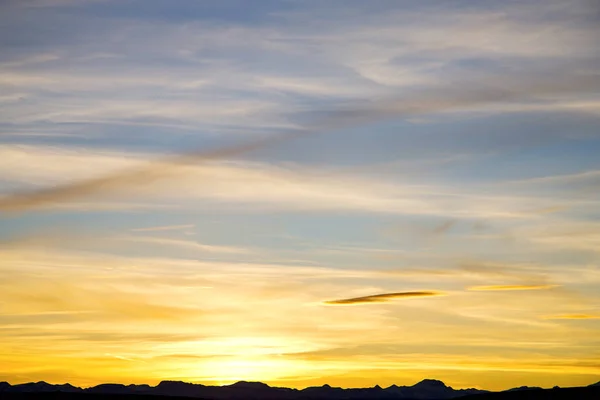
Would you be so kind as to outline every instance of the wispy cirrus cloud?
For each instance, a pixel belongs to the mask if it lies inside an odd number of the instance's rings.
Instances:
[[[184,230],[191,229],[195,227],[197,225],[193,224],[181,224],[179,225],[169,225],[155,226],[140,228],[135,228],[131,229],[131,231],[136,232],[148,232],[163,231]]]
[[[357,99],[341,107],[334,103],[317,109],[324,111],[306,113],[306,107],[297,110],[304,114],[315,114],[309,122],[290,126],[298,133],[289,135],[278,135],[212,151],[200,150],[163,160],[138,168],[68,185],[26,194],[18,194],[1,200],[0,205],[3,209],[25,209],[57,201],[93,194],[99,191],[113,191],[123,186],[132,186],[163,177],[177,165],[211,159],[224,159],[237,156],[300,136],[320,133],[343,128],[352,128],[383,120],[458,111],[471,111],[486,107],[519,102],[530,102],[540,98],[552,99],[557,96],[592,94],[598,90],[598,79],[595,73],[574,74],[566,75],[564,70],[558,69],[546,71],[538,69],[508,76],[487,73],[472,79],[460,78],[460,84],[442,84],[413,89],[408,96],[398,97],[387,93],[366,101]],[[137,108],[136,101],[123,105],[105,101],[103,105],[95,104],[88,111],[77,108],[74,112],[84,116],[84,120],[72,119],[64,122],[98,121],[104,117],[97,115],[98,110],[107,109],[112,116],[106,120],[123,119],[123,115],[136,115],[141,119],[153,118],[158,109],[167,114],[168,119],[180,121],[187,118],[180,113],[184,110],[187,115],[201,116],[201,120],[205,121],[203,114],[214,115],[214,111],[205,109],[197,105],[179,104],[180,99],[170,99],[168,106],[145,102]],[[226,104],[217,108],[228,113],[238,111],[243,116],[255,114],[256,110]],[[63,116],[65,111],[61,108],[55,112],[36,114],[35,119],[52,121],[53,115]],[[17,110],[8,114],[17,116],[26,111],[27,106],[17,104]],[[489,82],[503,79],[502,85],[491,86]],[[19,81],[15,77],[11,77],[9,71],[8,82]],[[252,107],[256,107],[256,101],[252,100]],[[228,120],[232,115],[222,115]],[[53,82],[65,79],[49,79]]]
[[[490,285],[472,286],[467,288],[467,290],[472,291],[516,291],[539,290],[546,290],[555,288],[561,285],[547,284],[540,284],[536,285],[532,284],[529,285],[525,284],[519,284],[517,285]]]
[[[98,199],[104,197],[110,199],[119,194],[130,197],[134,194],[162,205],[199,199],[224,204],[240,204],[277,209],[302,210],[325,210],[340,209],[368,212],[398,214],[440,215],[453,220],[459,217],[493,219],[538,217],[539,213],[530,211],[540,207],[552,207],[557,201],[540,196],[512,194],[483,195],[477,192],[478,186],[466,187],[460,192],[444,185],[415,182],[409,177],[402,180],[388,180],[336,170],[326,171],[299,165],[288,164],[284,166],[266,163],[237,161],[223,162],[220,158],[263,146],[258,142],[236,147],[193,154],[170,160],[143,162],[156,156],[135,153],[87,151],[83,149],[57,151],[49,147],[32,147],[16,148],[0,145],[0,154],[5,155],[0,162],[0,169],[5,172],[4,179],[22,185],[35,185],[54,180],[56,186],[36,191],[23,190],[19,193],[0,196],[0,210],[15,212],[64,206],[93,195]],[[85,167],[76,172],[78,180],[69,179],[69,163],[84,163]],[[458,223],[446,223],[433,229],[446,231]],[[577,206],[577,200],[570,199],[568,205]],[[199,165],[194,164],[197,160],[205,161]]]
[[[159,179],[164,179],[173,173],[177,166],[185,165],[195,160],[202,160],[219,159],[237,155],[266,146],[274,142],[292,138],[291,136],[269,138],[226,148],[209,151],[201,150],[196,153],[190,153],[157,162],[151,163],[115,173],[61,186],[51,188],[33,193],[24,193],[12,196],[5,196],[0,199],[0,209],[7,211],[17,211],[57,203],[67,200],[101,192],[121,189],[141,184],[147,184]]]
[[[200,252],[227,254],[249,254],[253,252],[251,249],[240,247],[220,245],[216,245],[204,244],[196,241],[170,238],[166,237],[146,236],[129,236],[117,235],[109,239],[112,240],[123,241],[154,245],[188,249],[202,251]]]
[[[352,298],[333,300],[325,301],[324,304],[331,305],[355,305],[377,303],[383,303],[390,302],[394,300],[403,299],[436,296],[443,296],[445,293],[437,291],[411,291],[409,292],[403,292],[387,293],[365,296]]]

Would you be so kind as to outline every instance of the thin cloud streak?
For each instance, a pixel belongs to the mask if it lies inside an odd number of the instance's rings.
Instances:
[[[160,246],[170,246],[195,250],[211,253],[234,254],[246,254],[253,252],[249,249],[239,247],[219,245],[210,245],[204,244],[191,240],[185,240],[160,237],[123,236],[116,236],[114,240],[122,240],[132,242],[145,243]]]
[[[195,224],[183,224],[181,225],[172,225],[158,226],[142,228],[137,228],[131,229],[131,231],[136,232],[144,232],[165,231],[178,230],[187,229],[191,229],[195,227]]]
[[[259,140],[252,142],[214,150],[200,150],[172,157],[156,162],[151,162],[143,166],[129,169],[105,176],[77,182],[29,193],[20,193],[0,198],[0,211],[23,211],[40,208],[47,205],[102,192],[113,191],[133,185],[146,184],[165,177],[173,173],[177,166],[185,165],[193,161],[220,159],[241,154],[270,145],[274,143],[292,139],[295,135],[282,135]]]
[[[421,182],[416,183],[410,178],[400,181],[369,176],[354,175],[332,169],[323,169],[318,170],[297,164],[280,165],[269,163],[237,161],[228,161],[186,166],[158,186],[140,187],[139,197],[155,202],[160,208],[182,206],[186,207],[211,206],[217,205],[224,208],[242,205],[245,210],[254,210],[266,207],[270,209],[330,211],[343,209],[362,212],[366,211],[379,213],[431,215],[461,221],[464,217],[484,219],[525,218],[530,219],[539,215],[524,210],[553,206],[556,202],[540,196],[523,197],[513,192],[509,197],[504,193],[480,195],[477,185],[464,185],[460,189]],[[88,168],[76,171],[71,181],[87,179],[104,171],[114,171],[133,166],[136,161],[151,156],[137,153],[110,153],[99,155],[84,148],[59,153],[48,147],[29,147],[15,152],[0,145],[0,169],[5,171],[5,179],[18,185],[42,185],[46,182],[61,183],[72,171],[68,164],[87,164]],[[89,210],[108,209],[111,201],[116,201],[111,209],[118,211],[124,209],[141,209],[141,205],[127,208],[127,198],[120,200],[111,198],[102,199],[105,203],[88,203]],[[82,209],[86,206],[85,202],[71,200],[46,207],[53,209]],[[578,201],[567,201],[570,206],[577,207]],[[18,155],[14,161],[9,160],[13,153]],[[422,236],[432,236],[430,229]],[[132,159],[126,163],[122,161]]]
[[[420,297],[439,296],[445,295],[445,293],[437,291],[413,291],[409,292],[403,292],[387,293],[367,296],[352,298],[335,300],[325,301],[324,304],[331,305],[355,305],[359,304],[382,303],[389,302],[397,299],[416,298]]]
[[[600,319],[600,315],[584,314],[563,314],[559,315],[554,315],[544,316],[543,319],[552,319],[581,320],[585,320]]]
[[[449,220],[438,226],[432,231],[432,234],[437,236],[438,235],[442,235],[448,232],[457,222],[456,220]]]
[[[536,290],[545,290],[555,288],[561,285],[547,284],[545,285],[494,285],[474,286],[468,287],[468,291],[513,291]]]

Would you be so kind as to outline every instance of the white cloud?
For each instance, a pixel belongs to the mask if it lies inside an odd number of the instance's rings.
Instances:
[[[216,245],[210,245],[191,240],[177,239],[165,237],[147,236],[117,236],[113,239],[123,241],[146,244],[157,246],[163,246],[187,249],[196,250],[206,253],[229,254],[249,254],[253,251],[247,248],[230,246]]]
[[[285,167],[254,162],[229,161],[177,166],[177,174],[168,173],[168,179],[154,181],[154,175],[145,180],[109,190],[105,195],[112,196],[119,191],[128,196],[133,193],[146,201],[150,199],[163,203],[171,201],[182,202],[190,207],[200,199],[216,204],[235,205],[273,209],[317,211],[352,211],[357,212],[491,218],[533,218],[540,215],[535,210],[556,206],[556,200],[541,197],[509,196],[497,193],[486,195],[477,194],[478,187],[465,188],[458,192],[450,186],[412,182],[409,177],[399,181],[376,179],[371,177],[303,167]],[[0,150],[0,170],[5,181],[21,184],[37,185],[50,183],[61,184],[93,178],[135,166],[148,159],[148,155],[96,151],[91,152],[81,149],[68,150],[39,147],[18,147],[2,146]],[[72,165],[82,166],[73,170]]]

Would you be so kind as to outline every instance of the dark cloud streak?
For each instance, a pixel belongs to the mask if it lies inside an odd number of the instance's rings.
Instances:
[[[400,299],[435,296],[440,296],[444,294],[443,292],[433,291],[412,291],[410,292],[402,292],[386,293],[374,295],[353,298],[325,301],[324,304],[331,305],[354,305],[359,304],[380,303],[389,302],[396,299]]]
[[[448,232],[457,222],[456,220],[448,220],[435,228],[432,233],[437,236],[438,235],[442,235]]]

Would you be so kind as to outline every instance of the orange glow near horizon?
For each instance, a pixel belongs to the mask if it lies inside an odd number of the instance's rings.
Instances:
[[[6,369],[0,379],[15,383],[41,380],[87,386],[105,382],[158,384],[163,379],[222,385],[244,380],[301,388],[309,385],[362,386],[410,384],[425,378],[437,378],[456,388],[476,386],[499,390],[522,384],[525,376],[527,385],[579,385],[592,382],[600,372],[592,344],[595,339],[593,328],[596,321],[557,314],[557,319],[548,319],[551,311],[569,305],[569,297],[556,297],[534,285],[519,287],[517,299],[512,291],[468,291],[470,276],[457,273],[435,290],[443,290],[447,296],[400,295],[388,302],[360,303],[352,307],[331,307],[322,303],[335,292],[352,294],[351,299],[362,299],[359,281],[365,279],[393,284],[385,271],[362,272],[356,286],[335,286],[338,279],[355,279],[352,272],[323,268],[168,260],[97,256],[88,252],[50,251],[27,244],[13,250],[2,250],[2,265],[6,279],[0,283],[0,301],[4,306],[0,362]],[[580,350],[566,357],[556,350],[575,342]],[[516,315],[509,310],[524,300],[530,308]],[[407,277],[400,275],[394,284],[406,284]],[[426,291],[406,291],[410,293],[438,293]],[[515,329],[521,340],[515,341]],[[310,293],[303,289],[310,283]]]

